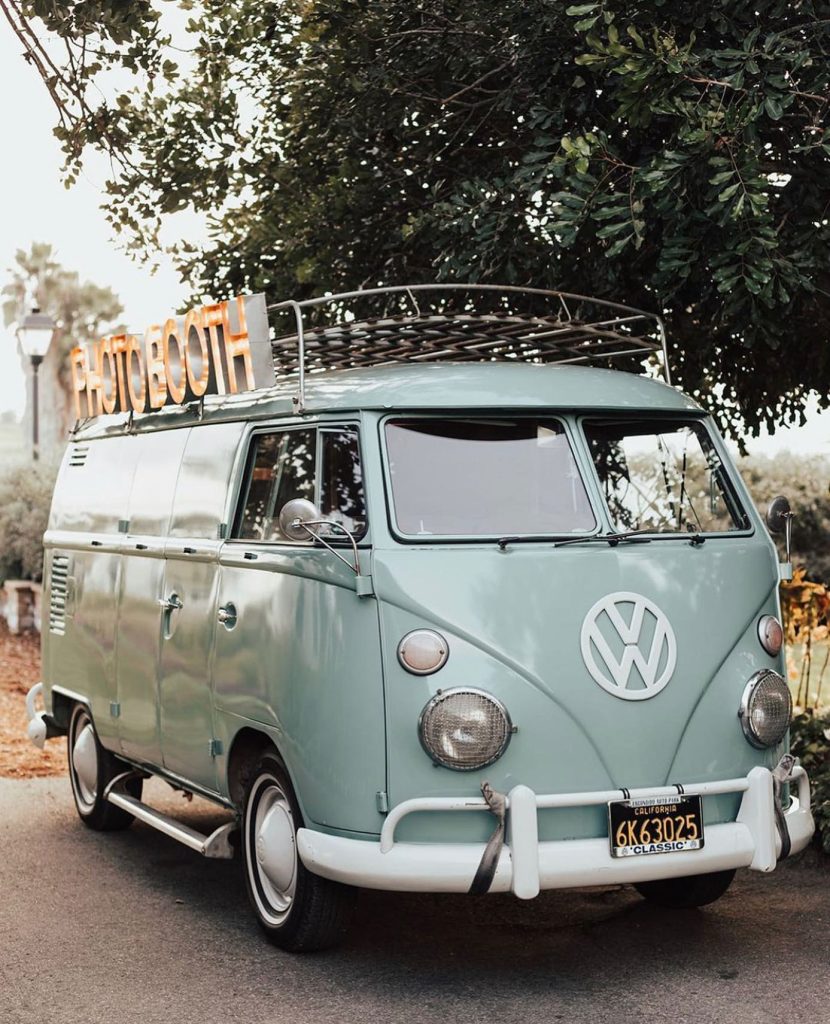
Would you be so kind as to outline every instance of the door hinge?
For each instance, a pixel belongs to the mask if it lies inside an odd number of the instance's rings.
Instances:
[[[388,813],[389,809],[388,796],[386,791],[378,791],[376,794],[376,803],[378,812],[382,814]]]
[[[121,707],[120,702],[110,702],[110,713],[111,717],[115,718],[119,718],[120,716]]]
[[[223,744],[221,740],[215,738],[210,740],[209,746],[210,757],[217,757],[223,753]]]

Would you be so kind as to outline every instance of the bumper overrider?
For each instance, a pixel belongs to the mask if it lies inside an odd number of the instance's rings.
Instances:
[[[772,872],[781,856],[804,850],[814,832],[808,776],[801,766],[793,766],[786,779],[792,791],[788,807],[777,809],[773,771],[755,766],[745,778],[682,785],[683,794],[703,797],[742,792],[743,796],[735,822],[706,825],[703,849],[613,859],[607,837],[539,842],[537,818],[538,810],[602,805],[621,798],[621,790],[545,795],[519,784],[507,794],[506,842],[499,852],[489,892],[513,892],[518,898],[531,899],[544,889],[633,883],[747,867],[761,872]],[[395,842],[395,831],[402,818],[417,812],[487,811],[491,806],[482,798],[413,798],[394,807],[385,820],[379,843],[334,836],[304,828],[298,831],[298,852],[307,869],[323,877],[360,887],[393,891],[468,892],[480,866],[487,843],[427,843]],[[677,796],[678,786],[625,791],[631,799]]]

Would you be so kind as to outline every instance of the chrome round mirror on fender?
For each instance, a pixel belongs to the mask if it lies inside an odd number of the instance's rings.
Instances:
[[[791,515],[791,507],[788,499],[784,496],[779,495],[773,499],[767,510],[766,519],[766,524],[770,532],[776,534],[784,533],[786,530],[787,522]]]
[[[320,513],[312,502],[307,499],[297,498],[288,501],[282,508],[279,515],[279,528],[285,538],[293,542],[306,542],[312,540],[312,535],[301,524],[306,522],[311,523],[320,520]]]

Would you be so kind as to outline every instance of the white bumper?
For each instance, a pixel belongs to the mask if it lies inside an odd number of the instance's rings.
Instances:
[[[758,766],[744,779],[684,785],[685,794],[703,796],[742,791],[743,796],[736,822],[706,826],[703,849],[635,857],[611,858],[608,838],[538,842],[537,810],[549,808],[600,805],[622,797],[619,790],[590,793],[538,795],[525,786],[516,786],[508,796],[508,841],[502,850],[490,892],[512,892],[521,898],[533,898],[542,889],[633,883],[744,867],[767,872],[774,870],[782,844],[775,823],[772,773]],[[467,892],[482,858],[485,843],[394,843],[395,827],[404,816],[421,811],[487,810],[484,799],[425,798],[407,801],[395,807],[386,819],[379,843],[334,836],[307,829],[298,830],[298,850],[304,864],[312,873],[358,887],[396,891]],[[785,814],[793,854],[806,847],[814,831],[808,778],[802,768],[795,767],[791,783],[798,790]],[[678,790],[674,786],[630,791],[631,798],[673,796]]]
[[[38,682],[31,687],[26,696],[26,711],[28,723],[27,734],[31,742],[40,749],[44,748],[48,732],[45,712],[36,710],[36,700],[42,696],[43,686],[42,682]]]

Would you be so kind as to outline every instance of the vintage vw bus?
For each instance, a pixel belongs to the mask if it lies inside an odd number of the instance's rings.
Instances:
[[[721,896],[739,867],[771,872],[779,859],[804,848],[813,832],[808,780],[786,751],[791,702],[783,671],[776,550],[710,418],[696,403],[659,380],[590,363],[642,358],[661,345],[659,322],[636,310],[560,294],[494,289],[432,289],[435,309],[424,312],[425,288],[369,292],[417,308],[361,319],[352,310],[356,295],[277,305],[297,320],[273,345],[278,383],[252,390],[228,387],[234,361],[246,358],[243,328],[208,329],[204,309],[184,326],[171,320],[145,349],[159,409],[147,408],[142,382],[128,381],[134,404],[81,421],[65,453],[45,539],[43,679],[28,699],[32,739],[67,734],[71,785],[79,816],[93,830],[119,829],[137,818],[209,857],[231,857],[238,846],[253,910],[269,939],[290,950],[320,949],[340,936],[355,887],[424,892],[511,892],[526,900],[549,888],[631,883],[648,899],[672,907],[698,907]],[[207,837],[142,802],[142,780],[153,775],[229,809],[229,822]],[[125,374],[141,368],[137,343],[111,339],[76,378],[115,406],[116,379],[106,353],[126,351]],[[789,525],[788,509],[775,506],[772,521]],[[218,396],[198,391],[213,374]],[[515,304],[527,297],[535,309],[516,313]]]

